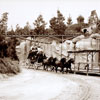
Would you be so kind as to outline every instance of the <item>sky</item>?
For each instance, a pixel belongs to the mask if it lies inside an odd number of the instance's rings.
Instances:
[[[92,10],[96,10],[96,11],[98,15],[99,18],[100,16],[100,0],[0,0],[0,18],[2,14],[2,13],[6,12],[10,13],[8,15],[8,29],[12,26],[14,29],[15,27],[18,23],[20,27],[22,27],[26,25],[26,22],[29,22],[32,28],[34,27],[33,24],[34,20],[36,20],[39,15],[42,14],[44,19],[47,23],[47,28],[49,25],[49,20],[53,17],[57,15],[57,10],[60,10],[63,15],[64,16],[66,20],[64,21],[67,21],[67,19],[69,16],[69,14],[72,18],[73,23],[75,23],[78,21],[76,20],[79,15],[80,15],[84,16],[85,20],[86,23],[88,19],[88,18],[90,15]]]

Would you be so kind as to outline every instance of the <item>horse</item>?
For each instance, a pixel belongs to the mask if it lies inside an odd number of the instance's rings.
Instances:
[[[66,62],[64,64],[64,66],[63,66],[61,71],[64,72],[64,68],[66,68],[66,74],[68,71],[69,68],[72,73],[71,64],[74,64],[74,60],[75,59],[71,58]]]
[[[43,69],[48,71],[48,67],[51,67],[53,61],[53,57],[49,57],[48,59],[43,60],[43,64],[44,68]]]
[[[43,66],[43,63],[44,59],[48,59],[47,58],[45,54],[42,53],[44,52],[39,52],[37,55],[36,60],[37,58],[37,62],[40,64],[41,62]],[[37,70],[38,68],[40,66],[37,66]]]
[[[61,58],[61,60],[60,61],[56,61],[55,63],[55,67],[54,65],[56,72],[57,74],[58,68],[59,67],[62,69],[66,61],[66,58]]]
[[[55,59],[54,57],[52,62],[51,63],[51,67],[52,65],[51,71],[54,71],[55,70],[56,62],[57,61],[59,60],[55,57]]]

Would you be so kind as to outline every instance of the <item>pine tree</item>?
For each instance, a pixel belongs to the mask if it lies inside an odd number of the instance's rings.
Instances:
[[[54,30],[53,31],[56,33],[54,34],[64,34],[66,27],[65,22],[64,24],[65,19],[61,12],[58,10],[57,13],[57,17],[55,17],[51,18],[50,23],[50,28]]]
[[[72,18],[69,16],[67,20],[67,25],[69,25],[67,26],[72,25]]]
[[[35,29],[34,27],[34,32],[37,34],[44,34],[45,32],[46,23],[43,18],[42,15],[39,15],[37,19],[36,19],[34,23],[33,22]]]
[[[27,25],[25,25],[23,30],[24,34],[30,34],[31,27],[28,21],[26,24]]]
[[[7,32],[7,25],[8,15],[7,17],[8,13],[6,12],[2,14],[2,17],[0,21],[0,34],[6,34]]]
[[[80,16],[77,17],[77,23],[79,24],[83,24],[84,22],[84,17],[80,15]]]

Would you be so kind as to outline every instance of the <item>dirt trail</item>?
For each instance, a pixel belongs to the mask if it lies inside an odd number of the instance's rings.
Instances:
[[[0,80],[0,100],[100,100],[100,94],[99,96],[100,90],[100,79],[95,77],[83,76],[78,75],[64,74],[59,73],[57,74],[53,72],[48,72],[36,70],[31,70],[23,69],[21,73],[15,76],[5,79]]]

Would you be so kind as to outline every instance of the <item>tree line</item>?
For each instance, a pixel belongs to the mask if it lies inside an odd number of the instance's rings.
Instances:
[[[31,29],[29,22],[27,22],[25,26],[22,29],[19,25],[19,24],[16,25],[16,29],[14,31],[12,27],[11,30],[6,32],[6,34],[7,34],[13,35],[11,34],[23,35],[21,34],[27,35],[38,34],[36,35],[43,34],[59,34],[57,35],[61,34],[59,35],[68,34],[74,34],[81,33],[81,29],[89,26],[89,24],[91,20],[89,19],[88,18],[88,23],[85,23],[84,20],[85,20],[83,16],[82,15],[78,16],[76,20],[78,21],[76,22],[78,23],[74,24],[70,15],[67,19],[67,22],[65,22],[65,18],[62,13],[58,10],[57,11],[57,15],[50,19],[49,22],[50,26],[49,24],[49,28],[46,28],[47,23],[45,21],[43,17],[43,15],[39,15],[35,21],[33,22],[34,28],[35,29]],[[8,21],[7,13],[3,15],[3,17],[0,22],[0,34],[5,34],[5,30],[7,30],[7,19]],[[100,25],[98,24],[98,28],[97,26],[96,32],[99,32],[100,30]],[[100,20],[98,20],[98,22],[99,24],[100,22]]]

